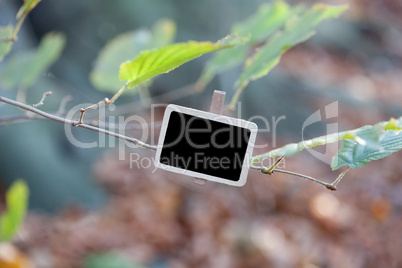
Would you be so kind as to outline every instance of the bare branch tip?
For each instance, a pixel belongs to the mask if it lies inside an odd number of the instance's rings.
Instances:
[[[261,172],[264,174],[273,175],[274,171],[273,173],[273,170],[269,171],[271,170],[264,168],[266,169],[261,169]]]
[[[41,100],[37,103],[32,105],[32,107],[36,108],[43,105],[46,97],[52,94],[52,92],[50,91],[46,91],[48,92],[43,93]]]
[[[338,190],[337,189],[337,187],[335,185],[329,184],[324,186],[329,190],[334,191]]]

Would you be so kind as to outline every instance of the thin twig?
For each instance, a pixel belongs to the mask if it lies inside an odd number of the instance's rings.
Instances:
[[[8,117],[4,117],[0,118],[0,126],[2,125],[13,124],[24,123],[32,120],[47,119],[36,114],[30,113],[27,111],[25,114],[21,115],[12,116]],[[57,116],[61,116],[63,115],[65,111],[65,107],[68,101],[72,100],[71,96],[65,96],[62,100],[60,104],[59,108],[55,115]],[[1,105],[6,105],[6,103],[1,103]],[[43,99],[40,101],[42,102],[45,100]]]
[[[66,124],[83,128],[98,132],[104,134],[121,139],[147,149],[156,150],[158,146],[151,145],[134,138],[123,135],[99,128],[89,125],[85,124],[81,124],[77,125],[75,121],[64,118],[54,115],[45,112],[33,107],[13,100],[0,96],[0,101],[20,108],[34,113],[38,115],[54,121],[60,122]]]
[[[42,117],[35,114],[29,113],[25,113],[27,114],[5,117],[0,117],[0,126],[4,125],[13,124],[24,123],[32,120],[47,119]],[[107,127],[114,130],[119,130],[123,129],[119,124],[114,124],[106,122],[102,122],[94,120],[93,119],[91,123],[87,122],[86,124],[97,127]],[[63,116],[66,110],[66,106],[68,102],[72,100],[72,96],[68,95],[63,98],[57,112],[54,113],[55,116]],[[130,122],[127,124],[125,124],[124,129],[126,130],[143,130],[144,128],[143,124]],[[162,124],[162,121],[156,121],[156,122],[148,124],[147,129],[160,128]],[[0,103],[0,105],[6,105],[6,103]]]
[[[312,177],[305,175],[289,171],[280,169],[272,169],[268,174],[267,170],[269,170],[265,167],[261,166],[253,166],[253,165],[249,168],[253,169],[260,170],[262,173],[272,175],[274,172],[283,173],[300,177],[317,183],[322,185],[328,189],[333,191],[337,190],[336,185],[327,183],[316,179]]]
[[[45,100],[47,96],[51,95],[53,93],[50,91],[46,91],[48,92],[45,92],[42,96],[41,100],[37,103],[32,105],[32,107],[36,108],[43,105],[44,104],[44,100]]]
[[[20,123],[39,118],[37,116],[27,112],[28,113],[26,113],[22,115],[13,116],[2,118],[0,118],[0,125],[3,125],[13,123]],[[36,108],[43,105],[45,100],[47,96],[51,95],[52,93],[51,91],[47,91],[42,95],[41,100],[37,103],[32,105],[33,108]]]
[[[22,16],[19,19],[16,25],[13,30],[12,34],[8,37],[4,37],[0,39],[0,42],[16,42],[18,38],[17,36],[25,20],[29,13],[30,12],[24,12]]]
[[[95,104],[89,106],[85,108],[81,108],[80,111],[80,117],[78,122],[74,122],[73,126],[77,126],[81,124],[83,124],[83,120],[85,112],[91,109],[94,109],[104,104],[106,105],[109,100],[107,99],[109,98],[105,98],[105,99]]]
[[[80,109],[81,114],[78,122],[74,122],[73,126],[79,126],[77,125],[83,124],[83,118],[86,111],[97,108],[102,105],[106,105],[107,106],[112,104],[122,95],[129,85],[129,83],[128,83],[118,90],[118,92],[114,95],[113,95],[111,99],[106,98],[103,100],[95,104],[89,106],[85,108]]]
[[[267,174],[271,174],[272,172],[275,168],[284,158],[283,156],[279,158],[272,166],[265,170],[262,170],[262,172]]]
[[[24,12],[22,16],[19,19],[16,25],[12,34],[11,35],[9,40],[13,42],[17,41],[17,36],[25,20],[29,13],[30,12]]]
[[[334,180],[331,185],[333,185],[335,188],[336,186],[342,179],[346,173],[350,168],[349,166],[348,168],[343,171],[337,178],[337,179]]]

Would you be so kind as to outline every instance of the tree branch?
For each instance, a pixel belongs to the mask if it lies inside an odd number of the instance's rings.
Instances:
[[[148,144],[137,139],[116,133],[103,129],[89,125],[85,124],[78,124],[77,126],[75,121],[64,118],[54,115],[45,112],[34,107],[0,96],[0,101],[20,108],[34,113],[38,115],[48,119],[66,124],[83,128],[98,132],[104,134],[120,139],[121,139],[147,149],[156,150],[157,148],[156,146]]]
[[[250,167],[251,169],[260,170],[262,173],[272,175],[274,172],[283,173],[296,176],[299,177],[315,182],[322,185],[328,189],[333,191],[337,190],[336,185],[349,169],[349,168],[345,171],[340,174],[336,180],[332,183],[328,183],[321,181],[309,176],[293,172],[285,170],[277,169],[271,168],[273,167],[268,168],[261,166],[255,166],[253,165]]]
[[[137,139],[123,135],[90,125],[82,123],[77,125],[75,121],[60,117],[61,116],[54,115],[35,108],[43,104],[44,99],[52,93],[50,92],[44,93],[40,102],[32,106],[0,96],[0,101],[20,108],[27,111],[34,113],[39,116],[55,121],[70,125],[87,129],[101,133],[120,139],[124,140],[144,148],[151,150],[156,150],[157,146],[148,144]],[[262,173],[272,175],[274,172],[283,173],[296,176],[315,182],[324,186],[328,189],[333,191],[337,189],[336,186],[343,177],[349,168],[342,172],[332,183],[328,183],[321,181],[309,176],[285,170],[275,169],[279,162],[283,160],[283,156],[272,165],[272,166],[268,168],[263,166],[257,166],[251,165],[250,169],[260,170]],[[28,115],[23,115],[2,119],[0,120],[0,124],[5,122],[6,123],[13,120],[24,120],[33,119],[33,117]],[[64,111],[65,102],[69,101],[69,97],[64,99],[63,100],[61,106],[58,113],[63,109]]]
[[[33,120],[38,120],[43,119],[41,120],[47,119],[36,114],[30,113],[27,111],[25,114],[6,117],[1,117],[0,120],[0,126],[9,124],[13,124],[24,123]],[[72,100],[72,97],[68,95],[68,96],[63,97],[58,110],[55,114],[55,116],[61,116],[64,114],[66,105],[68,102]],[[49,92],[44,93],[41,100],[38,104],[33,104],[34,107],[42,102],[41,106],[42,105],[45,97],[51,94],[50,90]],[[7,103],[0,103],[0,104],[4,105]]]
[[[130,83],[128,83],[123,86],[123,87],[119,89],[117,93],[113,95],[111,99],[106,98],[103,100],[95,104],[89,106],[80,110],[81,113],[80,118],[78,122],[74,122],[73,126],[77,126],[81,124],[83,124],[83,118],[86,111],[97,108],[102,105],[106,105],[107,106],[113,104],[124,92],[127,88],[129,84]]]

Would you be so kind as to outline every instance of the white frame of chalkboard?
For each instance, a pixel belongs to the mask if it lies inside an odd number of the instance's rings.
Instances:
[[[171,104],[166,107],[163,119],[156,153],[156,167],[176,173],[221,183],[233,186],[242,186],[246,183],[248,171],[250,166],[250,161],[258,129],[257,125],[252,122],[226,116],[180,106]],[[233,181],[219,177],[209,175],[198,172],[183,169],[167,165],[160,163],[160,157],[163,146],[170,117],[170,116],[173,111],[201,118],[239,127],[245,128],[250,130],[250,135],[248,144],[239,179],[238,181]]]

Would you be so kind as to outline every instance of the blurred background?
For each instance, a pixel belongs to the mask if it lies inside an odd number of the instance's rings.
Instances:
[[[3,209],[5,191],[16,178],[27,180],[30,191],[30,211],[15,244],[29,261],[39,268],[70,267],[355,267],[402,267],[402,227],[401,152],[348,173],[335,192],[330,192],[321,186],[305,180],[282,174],[266,175],[250,169],[247,184],[241,188],[209,183],[205,186],[196,186],[189,178],[158,170],[131,167],[128,159],[119,161],[116,149],[100,148],[80,149],[67,141],[63,124],[39,120],[20,124],[0,125],[0,195]],[[398,0],[345,0],[341,1],[321,1],[328,4],[349,4],[350,8],[341,18],[325,23],[310,40],[286,52],[278,66],[267,76],[249,84],[241,98],[241,111],[232,115],[246,119],[258,114],[268,118],[286,116],[278,125],[274,143],[272,130],[259,133],[257,143],[269,145],[254,151],[254,155],[302,139],[301,126],[311,114],[337,100],[339,104],[339,116],[328,121],[317,123],[305,130],[305,139],[326,134],[326,123],[339,123],[339,131],[351,129],[401,116],[402,82],[402,2]],[[177,25],[176,42],[218,40],[230,32],[231,25],[250,16],[262,4],[270,1],[208,0],[201,2],[179,0],[117,1],[95,0],[79,1],[43,0],[30,14],[10,55],[35,47],[46,33],[54,31],[64,33],[68,41],[61,57],[27,93],[26,103],[36,103],[45,91],[53,91],[41,109],[52,112],[57,110],[63,97],[71,94],[73,100],[67,104],[67,110],[81,103],[94,103],[112,95],[95,90],[88,77],[101,48],[118,34],[142,28],[149,28],[162,17],[172,19]],[[174,103],[207,111],[214,89],[225,90],[228,102],[233,94],[233,84],[242,69],[230,71],[215,78],[201,94],[184,94],[196,82],[210,55],[206,55],[156,79],[150,89],[153,103]],[[332,172],[329,166],[306,152],[286,160],[284,168],[331,182],[340,172]],[[137,114],[149,119],[151,110],[135,95],[123,95],[116,104],[117,109],[124,107],[126,115]],[[23,1],[0,0],[0,26],[15,22],[15,15]],[[89,142],[99,139],[99,135],[83,129],[73,129],[74,136]],[[18,114],[17,108],[0,104],[0,117]],[[4,88],[0,85],[0,95],[15,99],[17,91]],[[151,159],[155,153],[140,149],[128,151]],[[312,4],[317,1],[287,1],[292,4]],[[130,130],[129,135],[141,137],[141,130]],[[175,98],[165,94],[173,91],[182,94]],[[158,122],[164,110],[155,116]]]

